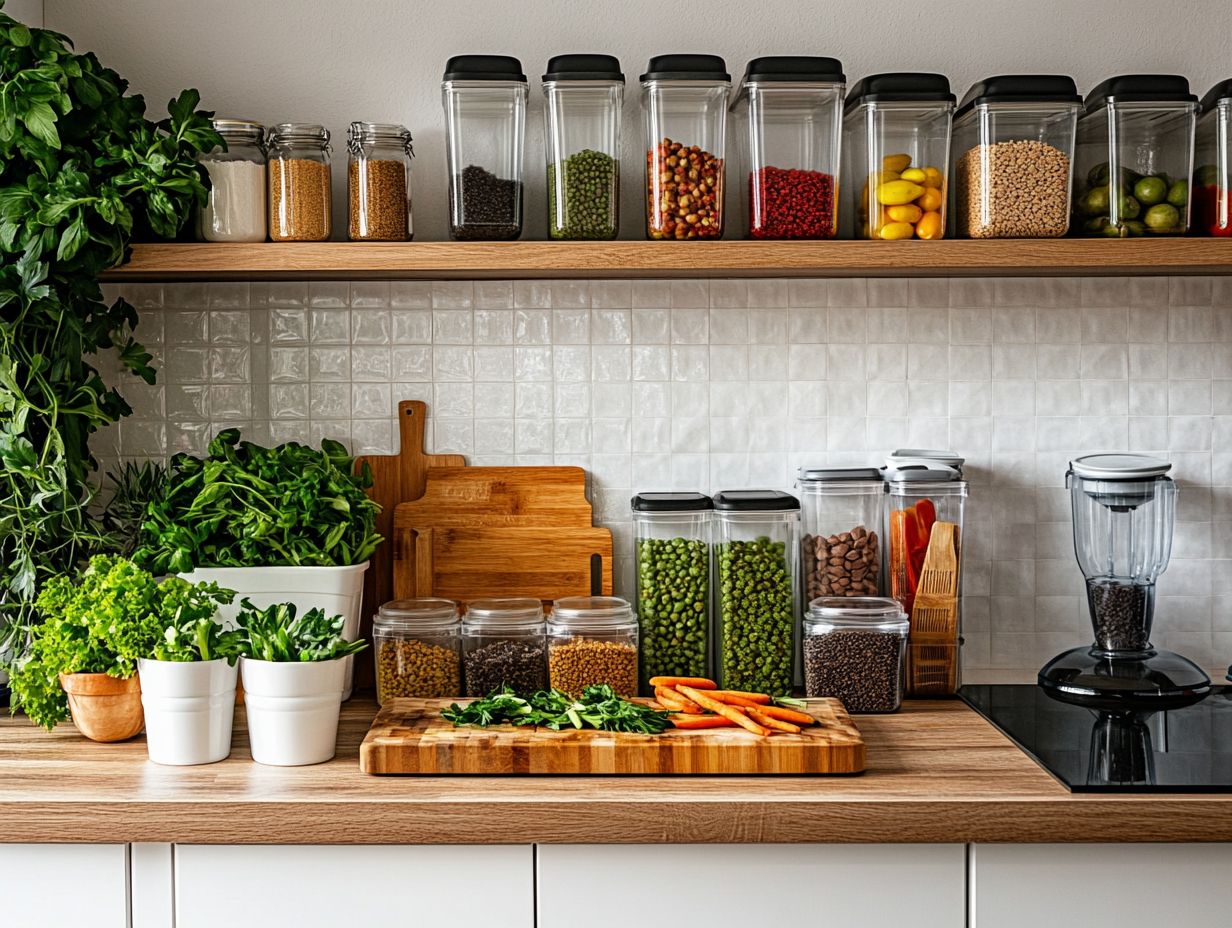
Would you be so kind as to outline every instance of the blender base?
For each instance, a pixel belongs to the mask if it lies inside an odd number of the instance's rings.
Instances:
[[[1054,658],[1039,671],[1038,682],[1048,695],[1062,701],[1097,709],[1133,711],[1178,708],[1198,702],[1210,692],[1211,682],[1205,672],[1190,660],[1173,652],[1153,649],[1132,657],[1114,657],[1103,651],[1088,646],[1069,650]]]

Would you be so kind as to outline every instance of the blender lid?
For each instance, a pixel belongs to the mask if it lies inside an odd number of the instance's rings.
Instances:
[[[1114,481],[1118,480],[1139,481],[1165,476],[1172,467],[1172,463],[1162,459],[1146,455],[1127,453],[1104,453],[1083,456],[1070,462],[1071,472],[1078,478]]]

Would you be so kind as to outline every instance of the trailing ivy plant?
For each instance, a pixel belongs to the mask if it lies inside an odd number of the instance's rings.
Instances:
[[[98,282],[99,273],[124,261],[134,237],[175,237],[195,204],[205,200],[208,178],[196,162],[196,154],[222,144],[206,113],[197,111],[198,93],[189,89],[168,104],[169,117],[156,122],[146,118],[143,97],[127,94],[127,82],[90,54],[76,54],[66,36],[27,27],[0,12],[0,656],[6,642],[20,653],[38,616],[37,594],[50,578],[70,572],[95,551],[117,550],[113,530],[96,517],[95,463],[87,446],[90,434],[132,412],[115,385],[105,383],[96,367],[98,353],[115,349],[125,369],[149,383],[155,381],[151,355],[132,337],[137,314],[124,299],[105,304]]]

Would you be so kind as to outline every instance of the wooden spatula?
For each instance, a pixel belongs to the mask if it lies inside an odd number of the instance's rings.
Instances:
[[[958,571],[958,527],[955,523],[938,521],[933,526],[911,613],[911,633],[914,641],[920,641],[925,637],[938,636],[957,637]]]

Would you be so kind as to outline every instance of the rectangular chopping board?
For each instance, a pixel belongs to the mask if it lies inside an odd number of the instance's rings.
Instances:
[[[360,769],[367,774],[502,775],[640,774],[644,775],[789,774],[793,775],[858,773],[865,769],[865,742],[840,701],[835,699],[810,699],[806,711],[820,722],[798,734],[780,733],[764,738],[740,729],[669,730],[655,736],[589,730],[556,732],[542,728],[498,726],[488,728],[458,727],[440,717],[440,711],[456,700],[442,699],[395,698],[382,706],[360,748]]]

